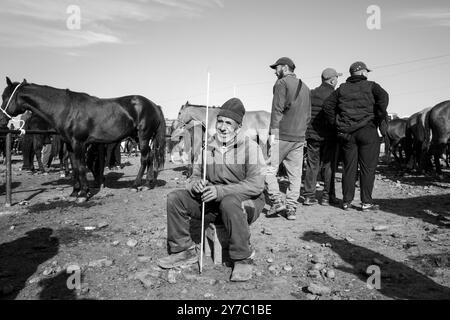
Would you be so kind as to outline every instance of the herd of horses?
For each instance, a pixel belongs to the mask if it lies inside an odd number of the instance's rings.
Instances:
[[[409,118],[401,119],[394,119],[388,122],[387,134],[382,140],[385,144],[387,158],[392,153],[398,165],[405,168],[413,170],[420,174],[424,170],[428,170],[432,168],[431,158],[434,157],[434,166],[439,177],[443,178],[440,159],[444,159],[448,167],[450,163],[450,101],[445,101],[432,108],[428,108],[416,113]],[[187,165],[191,171],[191,166],[198,158],[200,154],[205,132],[206,106],[193,105],[188,102],[180,108],[177,121],[173,121],[170,153],[172,163]],[[246,135],[258,142],[262,147],[265,155],[270,147],[267,143],[270,121],[270,113],[263,111],[249,111],[244,118],[242,129]],[[209,135],[214,134],[216,116],[219,108],[209,108],[208,116],[209,126]]]
[[[135,189],[142,185],[142,179],[147,169],[146,187],[153,188],[156,184],[158,173],[164,166],[166,150],[166,134],[171,132],[168,147],[172,163],[192,165],[201,153],[205,133],[206,107],[187,103],[181,107],[178,116],[170,128],[166,128],[165,118],[161,107],[143,96],[135,95],[106,99],[102,99],[87,94],[30,83],[25,80],[20,83],[11,81],[7,76],[6,81],[7,85],[3,92],[0,116],[0,127],[5,128],[10,118],[31,111],[33,117],[38,117],[40,121],[31,121],[28,130],[55,130],[57,134],[52,143],[53,155],[60,158],[61,169],[68,172],[67,153],[70,157],[73,174],[73,190],[70,196],[80,202],[86,201],[90,196],[86,175],[87,168],[92,171],[96,184],[101,187],[104,183],[103,173],[105,145],[128,139],[132,139],[138,142],[140,153],[140,167],[133,185]],[[445,158],[448,166],[450,143],[450,101],[445,101],[432,108],[428,108],[403,119],[394,119],[389,122],[385,138],[386,150],[392,152],[398,164],[419,172],[432,166],[431,159],[432,155],[437,173],[442,176],[440,159]],[[261,146],[266,155],[270,147],[268,143],[270,119],[270,113],[265,111],[248,111],[243,120],[242,131]],[[208,135],[214,134],[217,115],[220,109],[211,106],[208,110]],[[42,148],[41,138],[37,135],[36,148]],[[35,150],[36,155],[40,155],[39,150]]]
[[[164,167],[165,157],[166,130],[164,114],[160,106],[140,95],[134,95],[108,99],[102,99],[83,93],[74,92],[67,89],[60,89],[26,82],[12,82],[7,76],[6,81],[7,85],[2,94],[3,101],[1,106],[0,121],[0,126],[5,127],[10,118],[23,114],[28,110],[46,121],[50,128],[55,130],[66,146],[71,159],[73,175],[73,190],[70,197],[81,203],[86,201],[90,195],[86,175],[87,167],[89,163],[88,150],[93,148],[91,154],[98,154],[98,160],[90,164],[103,169],[104,165],[104,159],[101,155],[105,144],[119,142],[128,137],[138,141],[141,156],[139,171],[132,187],[136,189],[142,184],[142,178],[147,169],[146,186],[150,188],[154,187],[160,170]]]
[[[395,119],[389,122],[386,137],[386,147],[393,155],[399,166],[414,170],[420,173],[433,169],[433,162],[437,175],[442,178],[442,168],[440,160],[444,159],[448,168],[450,163],[450,101],[444,101],[431,108],[427,108],[410,116],[409,118]]]

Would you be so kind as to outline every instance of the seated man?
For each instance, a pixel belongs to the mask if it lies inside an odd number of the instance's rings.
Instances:
[[[265,205],[263,193],[265,177],[265,163],[261,148],[256,142],[246,137],[240,130],[245,111],[243,104],[239,99],[233,98],[224,104],[217,116],[216,133],[207,143],[207,153],[206,181],[202,180],[202,170],[203,166],[200,162],[194,164],[193,173],[186,185],[186,190],[177,190],[170,193],[167,198],[167,213],[168,233],[167,238],[170,255],[159,260],[159,266],[166,269],[194,264],[199,260],[196,246],[191,237],[190,230],[190,218],[201,219],[202,209],[202,201],[206,203],[205,212],[205,221],[211,222],[220,217],[228,233],[229,247],[229,254],[234,263],[231,281],[248,281],[252,276],[253,269],[251,265],[255,254],[250,245],[250,236],[249,225],[258,218]]]

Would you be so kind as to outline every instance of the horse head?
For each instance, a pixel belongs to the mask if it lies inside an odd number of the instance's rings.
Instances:
[[[25,112],[26,111],[24,102],[19,95],[20,88],[27,84],[25,78],[22,83],[16,82],[13,83],[7,76],[6,80],[7,86],[4,90],[2,94],[2,99],[3,99],[1,107],[2,111],[0,117],[0,122],[9,121],[9,119]]]

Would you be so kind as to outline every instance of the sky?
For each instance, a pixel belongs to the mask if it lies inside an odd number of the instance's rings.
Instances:
[[[247,110],[271,110],[272,90],[276,78],[269,66],[283,55],[293,59],[297,67],[295,73],[311,88],[319,86],[322,69],[332,67],[345,74],[339,82],[345,82],[350,64],[359,60],[364,61],[373,71],[369,77],[387,90],[390,95],[389,112],[405,117],[450,98],[450,2],[446,0],[401,0],[397,1],[377,0],[306,1],[296,0],[11,0],[0,0],[0,76],[9,76],[14,82],[25,79],[29,82],[86,93],[99,97],[108,98],[134,94],[143,95],[161,106],[166,118],[175,119],[181,106],[186,102],[205,105],[207,101],[207,74],[210,74],[209,104],[219,106],[234,95],[242,100]],[[368,28],[368,22],[380,22],[376,29]],[[379,10],[378,17],[369,7],[375,5]]]

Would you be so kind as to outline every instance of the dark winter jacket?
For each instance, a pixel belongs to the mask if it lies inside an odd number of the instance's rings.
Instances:
[[[334,92],[334,87],[329,84],[324,82],[320,86],[315,89],[311,91],[311,120],[306,133],[306,139],[309,140],[321,141],[335,138],[336,134],[334,126],[330,125],[326,120],[325,115],[323,111],[323,104],[326,99]]]
[[[362,76],[351,76],[346,83],[342,84],[336,91],[329,96],[324,103],[324,111],[327,119],[330,123],[335,125],[338,131],[342,133],[351,133],[370,124],[375,124],[377,127],[381,122],[387,118],[387,108],[389,101],[389,97],[387,93],[381,86],[374,82],[368,81],[366,77]]]
[[[298,97],[294,100],[297,90],[299,82],[295,74],[290,74],[276,81],[273,90],[274,95],[273,99],[270,129],[270,133],[274,135],[280,140],[296,142],[305,142],[305,135],[311,116],[311,110],[310,91],[306,84],[302,83]]]

